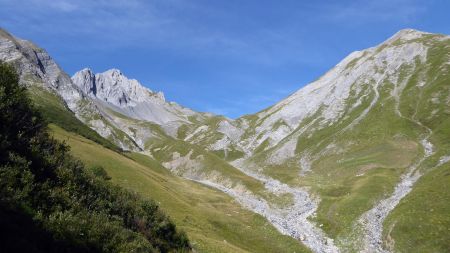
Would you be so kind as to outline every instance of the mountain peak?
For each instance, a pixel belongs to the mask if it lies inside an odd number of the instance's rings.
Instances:
[[[154,100],[159,103],[165,103],[164,93],[160,92],[154,92],[144,86],[135,79],[130,79],[123,74],[119,69],[113,68],[101,73],[94,74],[91,69],[87,68],[86,67],[73,75],[72,79],[74,83],[80,87],[86,95],[100,99],[112,104],[120,107],[133,106],[141,102],[148,100]]]
[[[113,68],[101,73],[93,74],[89,68],[85,68],[74,74],[72,78],[73,83],[79,87],[88,97],[94,98],[94,101],[99,102],[100,107],[106,106],[126,116],[131,118],[144,120],[160,124],[164,124],[168,122],[182,121],[186,121],[188,116],[195,114],[192,110],[167,102],[162,92],[154,92],[144,86],[138,81],[134,79],[130,79],[126,76],[118,69]]]
[[[424,32],[416,29],[410,28],[406,28],[399,30],[396,34],[402,35],[405,34],[417,33],[420,34],[427,34],[427,32]]]
[[[71,78],[74,84],[78,86],[82,91],[84,94],[88,95],[93,94],[93,96],[96,96],[97,92],[96,81],[95,75],[90,68],[85,68],[75,73]]]
[[[399,31],[389,38],[386,42],[391,43],[398,40],[399,39],[407,41],[410,40],[417,39],[423,36],[423,35],[430,34],[430,33],[425,32],[409,28],[407,28],[405,29],[399,30]]]
[[[81,70],[77,72],[86,73],[93,73],[93,71],[89,68],[84,68]]]
[[[116,68],[113,68],[108,70],[102,73],[105,74],[113,76],[121,76],[123,75],[122,71]]]

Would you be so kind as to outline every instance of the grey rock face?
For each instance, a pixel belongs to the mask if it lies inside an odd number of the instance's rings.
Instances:
[[[14,37],[5,31],[0,29],[0,61],[14,64],[19,72],[21,82],[26,85],[32,85],[38,83],[42,84],[46,88],[54,91],[60,95],[66,102],[69,108],[74,111],[77,110],[77,103],[82,99],[82,93],[72,82],[69,76],[65,74],[52,58],[48,54],[45,50],[39,48],[29,41],[22,40]]]
[[[88,95],[93,94],[93,96],[96,96],[97,90],[96,84],[95,75],[91,70],[86,68],[78,72],[77,73],[73,78],[72,76],[72,80],[83,92],[83,93]]]
[[[95,74],[89,69],[83,69],[75,74],[72,78],[73,82],[86,94],[92,98],[107,103],[102,103],[115,111],[135,119],[148,121],[159,124],[166,124],[175,121],[188,122],[188,116],[196,114],[194,111],[180,106],[174,103],[166,103],[163,92],[154,92],[144,86],[134,79],[128,79],[120,70],[114,69],[109,70],[102,73]]]

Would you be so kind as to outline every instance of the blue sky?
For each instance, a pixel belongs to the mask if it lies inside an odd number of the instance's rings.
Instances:
[[[137,79],[152,90],[164,92],[167,99],[200,111],[209,111],[233,118],[266,108],[319,77],[351,52],[376,45],[403,28],[411,28],[438,33],[450,34],[450,0],[436,0],[320,1],[285,0],[281,1],[249,0],[87,0],[0,0],[0,26],[19,37],[31,40],[47,50],[70,76],[81,68],[89,67],[98,73],[111,68],[121,69],[128,77]]]

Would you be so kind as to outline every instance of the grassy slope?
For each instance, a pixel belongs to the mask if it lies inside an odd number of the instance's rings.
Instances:
[[[355,220],[366,211],[372,207],[375,202],[393,191],[394,187],[405,168],[422,152],[417,142],[422,131],[414,124],[397,116],[394,111],[395,101],[390,94],[395,85],[386,81],[378,90],[380,94],[380,99],[367,116],[351,130],[342,132],[342,129],[359,116],[369,105],[374,96],[374,92],[370,90],[366,98],[361,105],[336,124],[317,130],[315,124],[311,125],[312,135],[302,135],[297,144],[296,153],[301,154],[306,151],[312,154],[320,154],[331,142],[340,147],[346,147],[343,152],[323,155],[312,164],[313,170],[304,177],[299,177],[298,161],[288,162],[282,166],[267,166],[265,172],[269,175],[289,184],[310,186],[312,190],[320,196],[322,200],[317,211],[316,220],[330,236],[335,238],[344,237],[351,232]],[[352,106],[362,94],[355,94],[347,103]],[[264,161],[270,151],[259,153],[257,159]],[[401,71],[409,71],[412,69],[406,67]]]
[[[419,99],[410,95],[418,92],[417,88],[413,83],[415,78],[411,79],[412,84],[408,86],[405,94],[402,98],[410,104],[417,104],[417,110],[416,117],[424,124],[433,130],[431,140],[435,147],[436,155],[424,163],[422,170],[425,174],[417,183],[411,193],[404,198],[396,209],[389,215],[384,224],[384,236],[388,245],[401,252],[448,252],[450,248],[450,163],[435,168],[438,158],[450,154],[450,86],[449,65],[444,64],[450,60],[450,44],[448,40],[444,42],[435,42],[428,54],[428,65],[422,66],[426,71],[426,76],[430,81],[420,93]],[[404,106],[404,111],[408,110],[408,107]]]
[[[417,155],[419,151],[417,143],[413,141],[418,134],[411,130],[411,124],[398,118],[393,112],[394,100],[390,98],[381,101],[363,121],[351,131],[339,132],[342,128],[356,118],[371,100],[366,100],[359,109],[355,110],[347,120],[315,132],[309,137],[304,137],[298,142],[297,153],[307,150],[314,154],[320,152],[330,143],[334,143],[339,146],[348,148],[342,153],[325,155],[313,163],[313,171],[304,177],[299,177],[299,170],[297,162],[287,166],[277,166],[267,167],[265,173],[287,183],[295,185],[307,185],[322,198],[317,213],[316,220],[329,235],[335,238],[349,233],[355,220],[372,206],[374,202],[392,191],[401,174],[404,170]],[[387,93],[391,90],[386,90],[382,92]],[[383,121],[376,120],[383,117]]]
[[[419,180],[411,193],[404,199],[401,202],[388,217],[385,223],[384,237],[386,242],[395,248],[399,252],[448,252],[450,248],[450,192],[449,188],[450,182],[450,164],[447,163],[426,175]]]
[[[190,181],[179,178],[170,174],[156,162],[145,156],[131,152],[127,157],[103,147],[87,139],[64,130],[56,126],[51,127],[56,138],[67,142],[72,148],[71,152],[89,166],[103,166],[108,172],[114,182],[124,187],[138,192],[144,196],[149,197],[159,202],[162,208],[169,214],[179,227],[186,231],[195,248],[202,252],[308,252],[305,248],[292,238],[280,235],[264,218],[249,211],[243,209],[229,197],[220,192]]]
[[[220,123],[228,120],[222,116],[212,116],[201,121],[193,120],[191,121],[195,124],[189,124],[183,125],[178,129],[177,136],[178,139],[183,140],[189,135],[194,133],[198,127],[203,126],[207,126],[207,131],[198,133],[193,136],[191,136],[189,142],[193,142],[194,141],[196,145],[203,147],[205,149],[209,149],[210,146],[223,138],[224,138],[224,134],[218,131]],[[222,149],[212,151],[215,155],[224,160],[228,161],[232,161],[242,157],[246,154],[230,143],[226,150]]]
[[[213,153],[207,151],[200,147],[178,140],[167,138],[159,142],[155,140],[153,145],[150,149],[157,160],[163,162],[172,160],[172,153],[177,152],[182,156],[188,155],[189,151],[193,151],[191,157],[192,158],[199,156],[203,156],[203,168],[200,169],[206,173],[217,171],[227,179],[230,179],[234,182],[241,182],[250,190],[255,193],[262,193],[264,189],[263,184],[259,181],[246,175],[217,156]]]
[[[313,154],[318,153],[329,144],[333,142],[339,146],[348,147],[343,153],[328,155],[313,163],[313,171],[305,177],[299,177],[298,163],[267,167],[265,173],[290,184],[309,185],[322,199],[317,214],[317,222],[323,225],[323,229],[333,237],[344,237],[351,232],[355,220],[364,212],[371,208],[376,201],[386,196],[392,191],[401,174],[407,166],[423,153],[417,142],[426,131],[407,120],[399,118],[394,112],[394,99],[389,95],[395,84],[385,83],[379,88],[380,100],[367,116],[353,130],[342,133],[341,129],[360,114],[374,96],[372,91],[361,107],[338,124],[315,132],[310,136],[299,139],[297,153],[308,150]],[[439,252],[448,251],[450,225],[448,221],[449,206],[448,169],[442,168],[424,177],[388,218],[385,223],[385,237],[395,241],[395,248],[401,252]],[[408,84],[401,98],[400,109],[403,115],[416,118],[435,132],[431,137],[437,154],[426,161],[422,166],[424,170],[433,166],[439,157],[450,154],[450,86],[449,65],[445,63],[450,61],[450,41],[433,42],[429,40],[424,43],[434,43],[428,53],[427,64],[417,63],[416,67],[404,66],[400,69],[402,78],[409,76]],[[427,85],[422,88],[416,85],[425,77]],[[263,161],[266,155],[263,151],[257,158]],[[356,101],[348,101],[350,105]],[[422,238],[427,238],[426,244]]]

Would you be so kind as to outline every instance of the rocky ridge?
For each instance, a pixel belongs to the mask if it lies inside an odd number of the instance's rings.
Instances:
[[[153,122],[161,125],[176,121],[183,121],[188,122],[188,117],[196,114],[196,112],[180,106],[173,102],[167,103],[162,92],[154,92],[144,86],[134,79],[128,79],[119,69],[111,69],[101,73],[95,74],[89,69],[84,69],[74,74],[72,78],[73,83],[79,87],[85,94],[92,98],[97,99],[110,107],[114,110],[126,116],[131,118]]]

